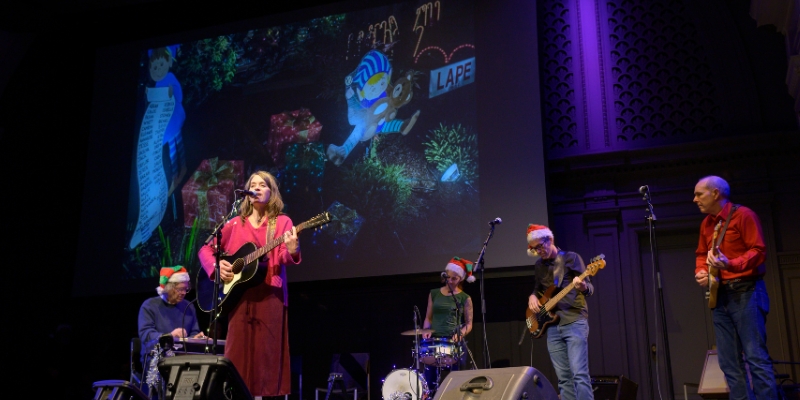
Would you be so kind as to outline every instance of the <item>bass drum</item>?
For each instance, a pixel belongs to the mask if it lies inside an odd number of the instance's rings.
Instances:
[[[384,380],[382,390],[382,395],[384,400],[427,400],[430,394],[428,386],[423,376],[411,369],[395,369]]]

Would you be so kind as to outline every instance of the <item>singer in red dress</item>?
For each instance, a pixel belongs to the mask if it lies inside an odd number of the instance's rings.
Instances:
[[[289,217],[281,212],[284,206],[275,177],[264,171],[257,171],[250,176],[245,187],[254,193],[244,199],[239,208],[239,215],[228,221],[221,230],[221,247],[227,254],[234,254],[243,245],[252,241],[259,249],[270,241],[283,235],[283,243],[268,252],[259,262],[259,267],[267,267],[265,280],[246,290],[229,312],[225,351],[225,357],[231,360],[253,396],[281,396],[291,393],[291,378],[288,330],[286,266],[299,264],[301,260],[297,231]],[[199,249],[199,259],[209,278],[213,280],[216,260],[213,241]],[[226,260],[220,260],[220,281],[231,282],[234,277],[230,263]]]

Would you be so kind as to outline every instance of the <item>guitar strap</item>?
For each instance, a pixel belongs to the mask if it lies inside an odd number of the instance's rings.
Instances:
[[[564,251],[559,249],[556,257],[554,261],[554,267],[553,271],[554,283],[555,287],[559,288],[561,287],[561,283],[563,279],[565,271],[564,264],[565,264],[564,259]]]
[[[276,217],[273,217],[268,219],[268,227],[266,235],[266,239],[265,244],[270,243],[270,242],[274,237],[275,230],[276,226]]]
[[[732,214],[737,210],[740,205],[736,204],[735,203],[732,207],[731,211],[728,215],[726,219],[725,225],[723,226],[722,231],[718,237],[717,242],[714,246],[715,248],[720,246],[719,245],[721,244],[728,226],[730,222]]]
[[[276,227],[276,223],[277,217],[270,217],[268,220],[268,226],[266,232],[266,238],[265,245],[270,243],[274,239],[274,235]],[[266,280],[268,283],[272,281],[272,277],[277,273],[269,265],[267,268],[267,275]],[[269,257],[268,254],[265,254],[266,257]]]

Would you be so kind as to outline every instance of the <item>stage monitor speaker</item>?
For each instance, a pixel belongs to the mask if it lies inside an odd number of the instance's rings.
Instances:
[[[215,355],[185,355],[178,357],[167,357],[158,362],[158,368],[166,384],[164,400],[254,400],[252,396],[235,367],[226,357]]]
[[[434,400],[557,400],[558,396],[555,389],[543,374],[532,367],[510,367],[504,368],[452,371],[445,377],[436,392]]]
[[[93,400],[150,400],[145,393],[135,385],[128,381],[120,380],[105,380],[103,381],[98,381],[93,383],[93,388],[95,392]]]
[[[595,400],[635,400],[637,395],[638,388],[638,384],[621,375],[617,376],[592,376],[591,379]]]

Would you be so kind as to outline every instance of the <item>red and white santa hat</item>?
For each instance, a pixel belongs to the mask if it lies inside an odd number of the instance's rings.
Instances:
[[[457,257],[453,257],[448,263],[445,270],[451,271],[459,275],[461,279],[471,283],[475,281],[475,277],[473,275],[473,269],[474,265],[473,262]]]
[[[540,240],[544,238],[553,238],[553,233],[547,226],[534,224],[529,224],[527,230],[527,241],[530,242],[534,240]],[[529,246],[527,253],[530,257],[535,257],[537,256]]]
[[[155,289],[159,295],[163,295],[165,286],[168,282],[178,283],[185,282],[190,282],[190,277],[187,270],[182,266],[174,266],[170,267],[162,267],[160,271],[159,286]]]

